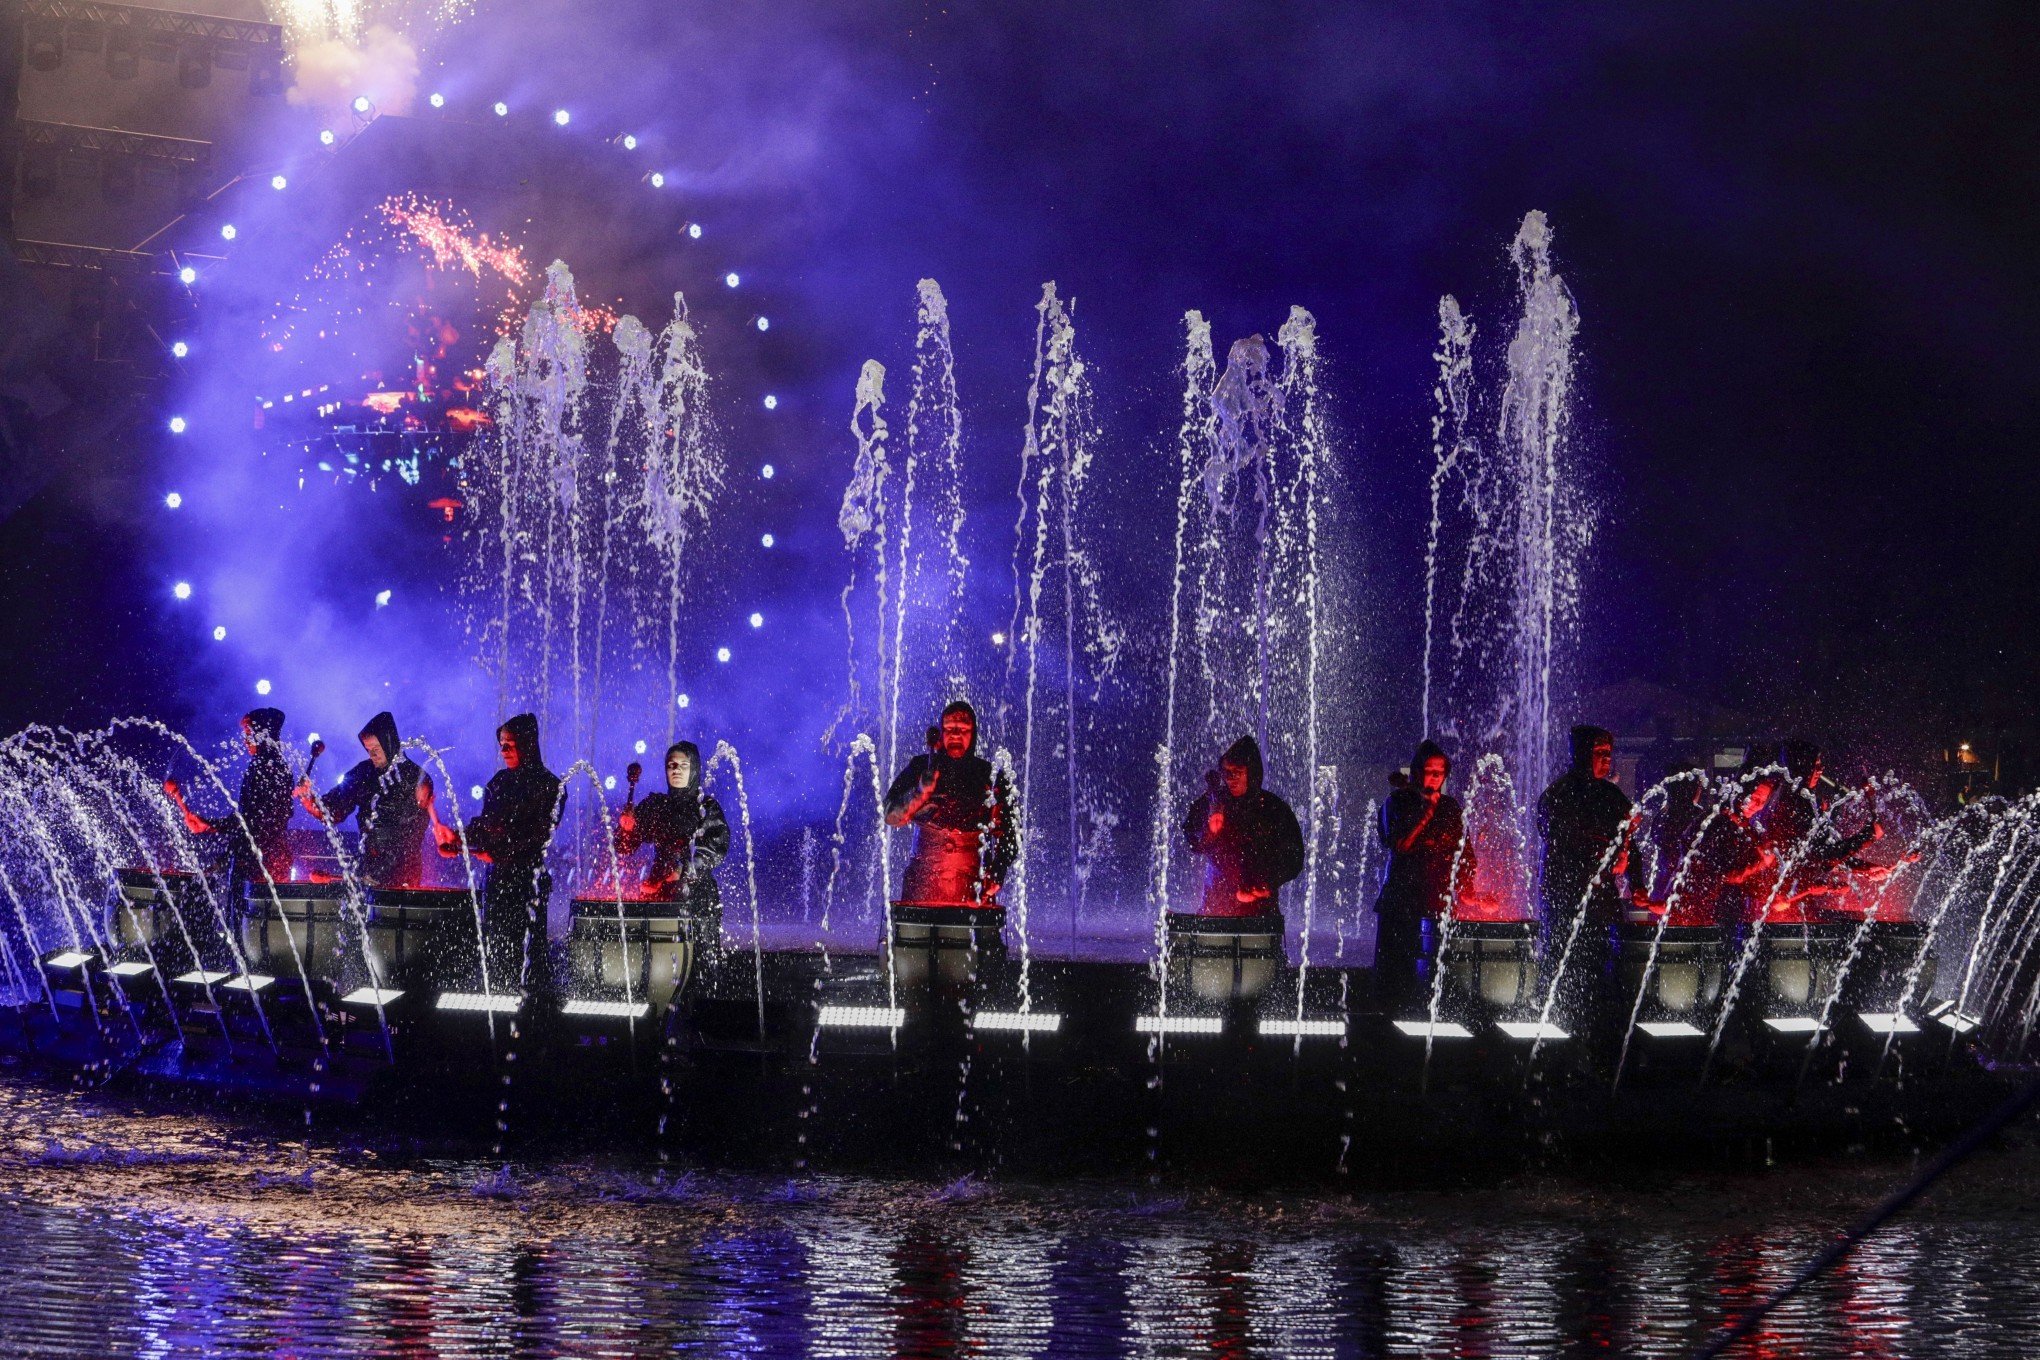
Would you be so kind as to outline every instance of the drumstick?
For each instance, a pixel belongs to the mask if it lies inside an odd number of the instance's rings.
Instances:
[[[623,809],[627,812],[634,807],[636,788],[643,772],[641,763],[634,761],[628,764],[626,772],[628,788],[626,802]]]

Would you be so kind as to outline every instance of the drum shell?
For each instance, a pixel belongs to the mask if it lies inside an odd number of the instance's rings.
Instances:
[[[1170,938],[1168,985],[1177,994],[1216,1006],[1259,1002],[1286,964],[1283,920],[1278,914],[1253,917],[1223,917],[1171,912],[1166,923]]]

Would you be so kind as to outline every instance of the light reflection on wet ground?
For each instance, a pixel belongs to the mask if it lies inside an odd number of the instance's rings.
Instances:
[[[1446,1192],[1241,1194],[1116,1182],[1005,1185],[934,1176],[923,1182],[820,1175],[797,1180],[675,1172],[651,1162],[574,1158],[517,1164],[293,1143],[268,1126],[134,1110],[0,1080],[0,1356],[649,1356],[669,1354],[827,1356],[1266,1356],[1686,1354],[1731,1307],[1757,1298],[1911,1168],[1894,1160],[1598,1182],[1579,1174]],[[2033,1355],[2040,1341],[2040,1151],[1998,1151],[1780,1315],[1753,1353],[1835,1357]]]

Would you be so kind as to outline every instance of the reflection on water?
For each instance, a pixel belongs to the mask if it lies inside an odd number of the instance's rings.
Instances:
[[[671,1172],[583,1157],[498,1167],[415,1149],[309,1146],[219,1119],[125,1111],[0,1081],[0,1356],[724,1356],[1463,1356],[1687,1354],[1725,1315],[1778,1285],[1834,1228],[1910,1170],[1904,1163],[1853,1163],[1598,1186],[1578,1179],[1399,1194],[1233,1195],[1098,1182],[1047,1186],[820,1177],[792,1181]],[[1856,1357],[2031,1355],[2040,1345],[2040,1225],[2027,1195],[2036,1153],[1996,1153],[1774,1318],[1745,1354]]]

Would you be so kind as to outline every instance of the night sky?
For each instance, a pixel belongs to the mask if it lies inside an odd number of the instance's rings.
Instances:
[[[1583,320],[1575,450],[1608,515],[1591,563],[1583,675],[1594,684],[1641,678],[1739,708],[1764,724],[1913,741],[2033,729],[2036,699],[2035,351],[2040,256],[2029,243],[2040,189],[2039,13],[2026,6],[1638,7],[1220,5],[521,5],[485,2],[475,22],[423,41],[429,77],[455,97],[559,101],[587,118],[648,122],[780,324],[743,384],[771,381],[789,400],[772,438],[789,468],[784,513],[812,518],[811,550],[786,571],[837,571],[826,547],[845,466],[850,387],[865,356],[904,360],[916,278],[937,277],[950,297],[968,413],[995,514],[1019,440],[1036,295],[1047,278],[1075,298],[1110,448],[1157,450],[1172,427],[1182,311],[1203,308],[1219,340],[1274,329],[1293,302],[1317,314],[1366,539],[1362,569],[1375,599],[1370,692],[1387,730],[1414,729],[1435,302],[1454,292],[1493,340],[1505,332],[1512,280],[1505,249],[1524,210],[1544,209]],[[0,534],[11,593],[4,643],[24,674],[0,696],[8,725],[142,704],[176,714],[175,648],[155,631],[120,489],[64,478]],[[91,587],[51,585],[52,564],[96,563]],[[616,245],[591,238],[574,263],[599,278]],[[52,611],[90,618],[85,645],[50,628]]]

